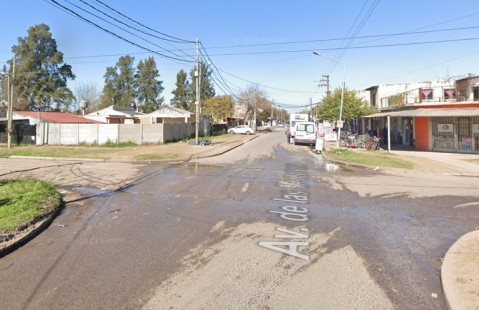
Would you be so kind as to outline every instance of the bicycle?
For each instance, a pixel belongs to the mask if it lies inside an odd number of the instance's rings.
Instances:
[[[340,140],[339,142],[339,146],[342,147],[346,148],[346,150],[350,148],[355,148],[357,147],[356,143],[357,139],[357,135],[355,134],[348,134],[344,133],[346,134],[341,134]]]
[[[371,137],[371,138],[367,140],[365,144],[365,148],[369,150],[379,150],[380,148],[380,141],[381,139],[377,137]]]

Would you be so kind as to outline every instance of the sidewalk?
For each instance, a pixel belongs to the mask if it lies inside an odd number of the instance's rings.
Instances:
[[[445,299],[450,309],[455,310],[479,310],[479,230],[475,230],[464,235],[455,242],[446,253],[441,269],[441,280]],[[465,177],[479,178],[479,154],[473,154],[428,152],[409,150],[392,150],[391,153],[395,154],[405,159],[414,163],[415,169],[409,173],[427,172],[442,175],[451,175]],[[332,149],[336,148],[336,143],[327,142],[326,149]],[[479,214],[479,201],[471,207],[477,208]],[[405,175],[410,172],[404,171]]]

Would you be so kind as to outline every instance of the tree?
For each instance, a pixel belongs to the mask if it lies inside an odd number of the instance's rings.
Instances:
[[[206,99],[203,103],[203,113],[206,114],[212,115],[215,123],[228,117],[233,115],[234,111],[234,104],[233,100],[231,96],[217,96],[210,98]]]
[[[139,110],[146,113],[150,113],[158,109],[158,107],[164,102],[164,98],[160,96],[164,88],[162,85],[162,81],[156,80],[160,75],[153,57],[150,57],[144,61],[140,61],[137,67],[137,72],[135,76],[135,83],[137,104],[139,105]]]
[[[369,106],[367,102],[360,98],[356,97],[356,92],[345,89],[344,93],[343,106],[342,120],[347,122],[356,118],[370,114],[375,112],[375,107]],[[322,102],[318,107],[317,112],[317,117],[322,120],[326,120],[331,121],[339,120],[340,109],[341,89],[337,88],[330,96],[325,97]]]
[[[114,67],[107,67],[106,72],[104,76],[105,82],[101,99],[101,107],[107,107],[111,105],[126,106],[131,106],[135,104],[134,97],[135,99],[134,70],[133,66],[134,58],[128,55],[125,56],[121,56]]]
[[[76,87],[75,96],[77,100],[77,104],[75,108],[76,112],[80,111],[79,103],[83,100],[88,102],[88,106],[85,110],[86,113],[90,113],[99,109],[101,101],[100,100],[101,93],[99,91],[97,84],[93,83],[81,83]]]
[[[267,98],[265,92],[260,89],[258,85],[254,84],[248,86],[245,90],[239,93],[237,101],[237,110],[242,111],[243,117],[247,120],[253,120],[256,115],[256,120],[261,120],[260,114],[264,111],[271,111],[271,102]]]
[[[29,28],[27,37],[18,37],[18,44],[12,47],[15,59],[14,104],[15,108],[30,110],[47,110],[51,108],[53,101],[61,105],[66,105],[74,99],[73,93],[67,86],[67,81],[75,78],[71,66],[63,62],[63,54],[57,48],[56,40],[52,38],[49,26],[45,24],[39,24]],[[9,73],[12,74],[12,59],[9,62]]]
[[[190,111],[195,110],[194,103],[192,105],[191,95],[189,92],[189,83],[187,79],[187,74],[184,70],[180,70],[177,75],[176,84],[175,82],[176,88],[171,92],[174,96],[171,102],[172,105],[178,108],[184,109]]]

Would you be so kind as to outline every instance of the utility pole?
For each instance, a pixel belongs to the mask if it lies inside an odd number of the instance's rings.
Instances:
[[[13,96],[13,91],[14,87],[13,87],[15,76],[15,65],[16,61],[15,56],[13,60],[12,73],[12,80],[10,84],[10,77],[8,76],[7,84],[9,84],[8,87],[12,88],[6,91],[11,93],[8,97],[8,101],[7,114],[8,112],[7,129],[8,133],[7,140],[7,146],[9,150],[11,148],[12,134],[13,130],[12,129],[12,125],[13,103],[14,103]]]
[[[254,101],[254,123],[253,128],[256,132],[257,116],[257,99],[255,96]]]
[[[279,104],[280,118],[281,123],[282,121],[282,112],[281,107]]]
[[[318,87],[326,87],[326,95],[329,96],[331,92],[330,89],[330,84],[329,75],[322,75],[322,79],[320,80],[320,84],[318,84]]]
[[[273,98],[271,105],[272,109],[271,120],[271,127],[273,126],[274,114],[274,100]]]
[[[313,116],[314,118],[313,109],[312,98],[310,98],[310,102],[311,112],[311,121],[314,121]]]
[[[196,97],[195,102],[196,114],[195,125],[196,123],[195,130],[195,145],[199,145],[199,125],[200,113],[199,109],[200,97],[199,73],[200,69],[199,54],[199,39],[197,38],[195,43],[196,47],[196,68],[195,72],[196,88]]]

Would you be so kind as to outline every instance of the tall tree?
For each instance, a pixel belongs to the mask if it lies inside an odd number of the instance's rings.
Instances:
[[[67,81],[75,78],[70,65],[63,62],[63,53],[58,51],[56,41],[52,36],[49,26],[45,24],[39,24],[29,28],[27,37],[18,37],[18,45],[13,45],[12,50],[16,61],[14,87],[14,106],[19,109],[36,110],[40,109],[45,110],[50,109],[53,103],[55,102],[61,105],[66,105],[74,99],[73,93],[67,86]],[[12,74],[12,60],[9,60],[10,74]]]
[[[215,91],[212,83],[211,82],[211,78],[212,72],[209,66],[203,62],[201,62],[200,65],[201,76],[200,81],[200,99],[202,102],[210,98],[215,96]],[[191,81],[190,88],[190,93],[192,94],[192,98],[196,98],[196,76],[195,78],[196,65],[190,72],[190,77]],[[192,99],[195,100],[197,99]]]
[[[227,117],[233,116],[234,112],[234,103],[231,96],[217,96],[210,98],[206,99],[203,103],[203,114],[208,114],[213,116],[214,122],[217,122],[226,118]]]
[[[137,72],[135,76],[135,83],[137,103],[141,112],[150,113],[158,109],[159,106],[163,103],[164,99],[161,94],[164,89],[162,82],[158,80],[160,75],[153,57],[150,57],[144,61],[140,61],[137,67]]]
[[[106,107],[110,105],[127,106],[135,105],[134,97],[135,99],[134,76],[134,68],[133,66],[134,58],[128,55],[124,56],[121,56],[114,67],[107,67],[106,72],[104,76],[105,82],[101,99],[101,107]]]
[[[347,121],[352,120],[359,117],[370,114],[375,112],[375,107],[369,106],[367,102],[362,99],[357,97],[355,91],[351,91],[346,89],[344,92],[343,104],[342,119],[343,121]],[[340,109],[341,89],[337,88],[330,96],[326,96],[318,107],[317,110],[317,115],[319,119],[324,120],[332,121],[339,120]]]
[[[189,85],[189,81],[187,79],[187,74],[184,70],[180,70],[177,75],[176,82],[176,88],[171,92],[174,96],[171,101],[171,104],[176,107],[191,111],[195,110],[194,104],[194,100],[192,103]]]
[[[237,110],[242,112],[237,116],[243,117],[247,120],[253,120],[256,115],[256,120],[260,120],[259,114],[263,111],[271,109],[271,102],[267,98],[266,93],[262,90],[255,84],[251,84],[246,89],[239,93],[237,101]]]

